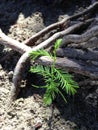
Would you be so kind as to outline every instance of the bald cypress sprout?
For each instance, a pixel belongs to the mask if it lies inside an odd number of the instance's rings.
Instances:
[[[50,67],[46,66],[40,65],[31,66],[30,71],[32,73],[36,73],[43,76],[43,77],[45,81],[45,85],[43,86],[37,86],[33,85],[34,87],[41,88],[45,88],[46,90],[44,95],[43,100],[46,105],[48,105],[52,104],[52,103],[58,94],[63,98],[66,103],[67,101],[63,93],[62,92],[62,91],[69,95],[74,95],[77,91],[77,90],[79,87],[77,83],[78,82],[75,82],[72,78],[74,77],[67,72],[67,71],[59,69],[60,68],[56,68],[56,50],[59,48],[62,41],[62,39],[58,39],[55,43],[53,53],[53,55],[46,51],[47,50],[42,50],[32,51],[30,54],[31,59],[34,60],[40,56],[47,56],[53,59],[53,63]]]

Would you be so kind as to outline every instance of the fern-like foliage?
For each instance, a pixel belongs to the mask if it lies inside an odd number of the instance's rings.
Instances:
[[[55,64],[56,60],[56,51],[59,47],[61,43],[62,39],[58,39],[60,40],[57,40],[54,46],[54,48],[53,55],[52,55],[45,50],[32,51],[34,52],[30,53],[31,59],[35,60],[37,58],[40,56],[48,56],[52,58],[54,62],[53,62],[52,66],[48,67],[48,66],[39,65],[33,66],[30,68],[30,72],[32,73],[36,73],[42,75],[45,80],[46,85],[44,86],[40,86],[42,88],[46,88],[46,92],[45,92],[43,100],[46,105],[50,105],[55,98],[57,94],[60,94],[62,98],[63,98],[65,102],[67,102],[66,99],[63,94],[60,90],[62,90],[66,92],[66,93],[70,95],[74,95],[77,91],[77,90],[79,87],[77,83],[72,79],[72,75],[71,75],[67,72],[64,70],[63,70],[56,68]],[[32,85],[35,87],[39,88],[39,86],[38,86]]]
[[[32,59],[34,60],[40,56],[47,56],[51,57],[53,56],[46,51],[47,50],[39,49],[41,50],[33,51],[30,53],[31,60]]]
[[[59,68],[55,68],[55,74],[57,79],[59,83],[59,85],[62,89],[66,91],[67,94],[72,95],[70,94],[74,95],[77,91],[75,90],[80,87],[78,85],[77,83],[78,82],[75,82],[72,78],[74,77],[66,72],[66,71],[58,69]]]

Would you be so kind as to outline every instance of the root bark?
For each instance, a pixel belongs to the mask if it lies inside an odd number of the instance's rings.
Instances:
[[[72,16],[68,17],[67,17],[60,22],[55,23],[47,27],[33,36],[21,43],[11,38],[10,38],[2,32],[2,29],[0,32],[0,44],[7,46],[18,52],[22,55],[17,63],[14,71],[13,80],[13,87],[11,88],[10,99],[10,103],[14,100],[16,99],[21,83],[22,78],[22,74],[24,71],[25,66],[28,61],[30,61],[29,52],[44,48],[45,49],[51,48],[56,40],[56,39],[60,38],[64,39],[63,40],[61,47],[57,50],[57,57],[56,66],[62,69],[69,70],[67,71],[72,72],[80,74],[87,76],[92,79],[98,79],[98,49],[97,51],[98,43],[98,37],[97,39],[98,33],[98,25],[94,26],[95,27],[90,27],[90,26],[96,19],[97,18],[89,17],[85,20],[85,15],[87,15],[95,11],[98,7],[98,2],[95,2],[95,3],[82,12]],[[35,47],[35,42],[46,35],[48,33],[53,30],[58,28],[62,31],[57,32],[47,39],[41,43],[40,43],[36,46]],[[37,63],[45,65],[50,65],[54,62],[48,57],[43,56],[36,60]],[[82,17],[84,21],[80,22],[78,18],[79,18]],[[76,24],[71,25],[71,21],[72,23],[74,19],[76,22],[75,21]],[[77,34],[78,30],[82,30],[81,34]],[[81,29],[85,26],[85,30]]]

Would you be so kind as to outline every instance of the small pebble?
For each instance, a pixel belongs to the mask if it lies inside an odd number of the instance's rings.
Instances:
[[[13,71],[10,71],[8,74],[9,78],[12,79],[13,75]]]

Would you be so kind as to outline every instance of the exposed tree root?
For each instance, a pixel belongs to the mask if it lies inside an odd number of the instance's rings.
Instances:
[[[30,47],[25,45],[26,44],[21,44],[21,43],[9,37],[2,32],[2,30],[0,30],[0,44],[3,45],[7,46],[17,51],[22,54],[25,52],[30,50],[31,48]]]
[[[57,56],[56,66],[62,69],[81,74],[89,77],[93,79],[97,79],[98,77],[98,65],[93,64],[94,61],[98,62],[97,57],[98,57],[98,53],[96,50],[94,51],[91,49],[87,49],[90,48],[92,47],[88,45],[86,49],[87,52],[84,52],[84,50],[83,43],[80,42],[86,42],[93,37],[97,36],[98,34],[98,26],[92,28],[84,33],[80,35],[76,35],[72,34],[73,33],[80,29],[80,28],[84,26],[88,26],[90,23],[94,21],[94,19],[89,19],[85,21],[81,22],[78,22],[78,23],[71,26],[69,26],[69,21],[76,19],[88,13],[90,13],[98,7],[98,2],[95,2],[95,3],[82,12],[72,16],[66,18],[60,22],[58,22],[47,27],[30,38],[25,41],[21,43],[17,41],[12,39],[7,36],[1,31],[0,34],[0,44],[8,46],[22,54],[23,54],[20,58],[15,68],[13,78],[13,87],[11,88],[10,99],[9,103],[11,103],[12,100],[16,99],[19,89],[21,83],[22,75],[23,71],[24,73],[24,68],[28,60],[29,61],[30,60],[29,55],[30,52],[33,51],[44,48],[45,49],[50,47],[54,44],[55,40],[59,38],[63,38],[63,40],[62,47],[67,43],[69,46],[67,46],[65,47],[67,48],[60,48],[58,51]],[[54,29],[56,29],[60,27],[61,31],[56,33],[50,37],[46,40],[36,46],[32,48],[29,46],[34,46],[36,41],[40,38],[45,35]],[[53,63],[52,59],[46,57],[44,57],[43,56],[36,60],[39,64],[47,65],[51,65]],[[74,47],[79,47],[79,46],[75,44],[77,43],[81,46],[80,50]],[[97,45],[97,41],[96,43],[93,48]],[[67,35],[71,33],[72,35]],[[85,63],[85,60],[89,60],[87,61]],[[73,41],[75,43],[73,44],[72,44]],[[68,44],[70,43],[71,41],[71,43],[70,45]],[[64,58],[60,58],[60,56],[62,57]],[[73,46],[69,47],[71,45]]]
[[[78,18],[88,13],[90,13],[96,9],[97,9],[98,5],[98,2],[95,2],[95,3],[91,5],[86,9],[84,11],[69,17],[69,16],[64,19],[61,21],[53,24],[47,27],[41,31],[31,37],[23,42],[23,43],[27,45],[32,46],[34,45],[34,41],[35,42],[44,35],[47,35],[45,34],[50,33],[48,32],[54,29],[61,28],[62,29],[66,28],[66,25],[67,27],[70,21]]]
[[[62,69],[68,70],[68,71],[77,73],[90,77],[92,79],[98,79],[98,67],[97,66],[95,67],[94,65],[90,65],[82,61],[81,61],[74,59],[69,59],[65,57],[64,58],[60,58],[58,57],[56,62],[56,66]],[[40,64],[47,65],[51,65],[53,63],[51,59],[44,56],[42,57],[40,57],[37,62]]]
[[[74,59],[79,59],[85,61],[90,60],[94,61],[93,60],[97,61],[98,59],[98,51],[94,50],[91,49],[90,51],[90,49],[86,50],[71,48],[62,48],[64,49],[61,48],[57,50],[57,56],[60,57],[68,57]]]
[[[98,34],[98,25],[96,26],[95,26],[86,32],[81,35],[72,35],[74,34],[65,36],[64,35],[63,40],[61,46],[61,47],[65,46],[69,43],[73,42],[74,43],[78,43],[78,44],[82,42],[86,42],[87,41],[93,37],[97,36]]]
[[[15,68],[13,78],[13,84],[14,84],[11,90],[11,99],[15,99],[15,98],[18,93],[21,82],[22,76],[22,74],[26,65],[26,63],[29,59],[29,54],[32,50],[33,51],[40,49],[49,47],[50,45],[54,43],[54,41],[60,37],[64,37],[63,36],[73,32],[77,29],[78,29],[82,26],[89,23],[90,22],[94,20],[92,19],[90,20],[89,20],[83,23],[84,22],[81,22],[72,26],[65,30],[57,33],[55,34],[45,41],[41,43],[35,47],[34,48],[30,48],[26,51],[25,52],[21,57],[18,62]],[[24,49],[25,50],[26,50],[25,47],[27,45],[25,45],[21,43],[19,43],[23,45]],[[17,46],[13,47],[13,50],[15,47]],[[21,52],[23,52],[22,50]],[[15,92],[16,91],[18,92]]]

